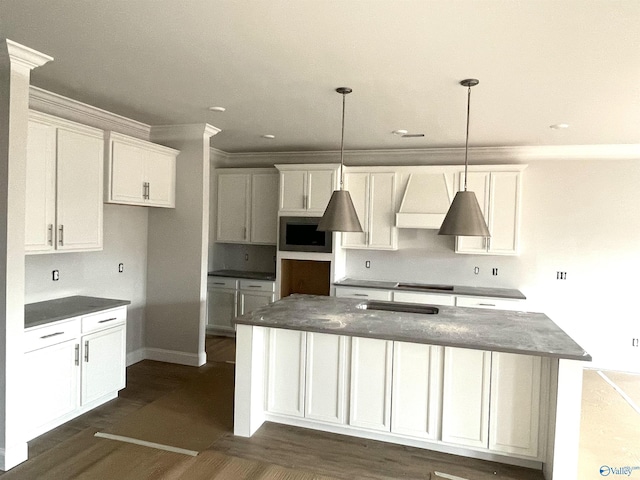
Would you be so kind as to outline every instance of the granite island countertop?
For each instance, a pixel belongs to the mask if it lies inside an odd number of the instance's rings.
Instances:
[[[438,305],[439,313],[432,315],[361,309],[357,306],[364,302],[359,299],[295,294],[236,318],[235,323],[257,326],[399,341],[533,355],[587,361],[591,361],[591,356],[548,317],[542,313],[444,306]]]
[[[275,273],[265,272],[244,271],[234,270],[230,270],[222,269],[224,270],[219,270],[208,272],[208,276],[216,276],[256,280],[275,281]]]
[[[130,300],[123,300],[83,296],[71,296],[62,298],[34,303],[25,305],[25,329],[79,316],[93,313],[121,306],[130,304]]]
[[[492,297],[509,299],[522,300],[526,299],[525,295],[517,289],[498,288],[488,287],[477,287],[453,285],[442,286],[440,285],[433,285],[436,287],[447,287],[446,289],[440,288],[428,288],[430,284],[409,283],[393,281],[384,281],[356,279],[347,277],[335,282],[333,286],[344,286],[383,289],[388,290],[407,291],[437,293],[453,295],[474,296]],[[397,286],[403,283],[408,286],[400,288]],[[414,285],[413,289],[410,285]]]

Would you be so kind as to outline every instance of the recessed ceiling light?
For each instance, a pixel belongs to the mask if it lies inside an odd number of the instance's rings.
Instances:
[[[269,139],[275,139],[275,135],[269,134],[265,134],[261,136],[262,138]]]
[[[210,112],[211,111],[220,112],[225,112],[226,110],[226,108],[225,107],[217,106],[211,106],[213,107],[209,107]]]
[[[406,135],[408,132],[408,130],[402,129],[398,129],[391,132],[391,133],[398,136]]]
[[[550,125],[550,128],[553,129],[559,130],[560,129],[565,129],[569,128],[569,124],[565,123],[560,123],[556,124]]]

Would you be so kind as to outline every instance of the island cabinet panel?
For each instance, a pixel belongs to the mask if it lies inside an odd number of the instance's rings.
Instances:
[[[392,341],[376,339],[352,337],[350,397],[350,412],[349,425],[371,430],[390,431],[391,401],[391,389],[393,345]]]
[[[488,448],[490,384],[491,368],[491,352],[486,351],[449,347],[445,347],[443,391],[442,430],[442,441],[462,446]]]
[[[428,439],[439,440],[439,434],[441,407],[443,351],[442,347],[402,342],[394,342],[393,351],[393,369],[391,432],[399,434]]]
[[[269,329],[267,337],[267,386],[267,412],[299,417],[304,417],[305,377],[306,355],[306,332],[280,329]]]
[[[348,388],[348,374],[350,337],[308,332],[306,349],[306,383],[305,406],[305,417],[311,419],[329,423],[345,424]]]
[[[542,358],[534,356],[492,352],[491,394],[489,449],[495,451],[533,457],[538,457],[538,445],[541,395],[541,380]]]

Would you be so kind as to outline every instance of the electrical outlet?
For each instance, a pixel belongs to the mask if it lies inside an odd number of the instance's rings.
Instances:
[[[371,265],[371,263],[368,259],[366,262],[365,260],[365,268],[369,269]]]
[[[474,274],[478,275],[480,270],[479,267],[475,266],[477,267],[474,267]]]
[[[492,270],[492,274],[493,276],[497,276],[498,274],[498,268],[493,268]]]
[[[118,267],[118,271],[119,273],[123,273],[124,269],[124,265],[123,263],[119,263]]]
[[[555,277],[559,280],[566,280],[567,278],[567,272],[565,271],[557,271],[557,277]]]
[[[639,339],[637,338],[632,338],[632,347],[638,347],[640,346]]]
[[[57,270],[53,270],[52,273],[52,280],[54,281],[58,281],[59,279],[59,271]]]

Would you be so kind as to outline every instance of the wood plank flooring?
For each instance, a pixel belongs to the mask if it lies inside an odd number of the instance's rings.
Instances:
[[[472,480],[542,480],[542,472],[368,440],[267,423],[250,439],[234,437],[230,431],[195,458],[182,455],[95,437],[94,433],[107,428],[138,409],[183,386],[198,375],[198,368],[149,361],[144,361],[127,368],[127,387],[118,398],[29,442],[29,460],[1,476],[6,480],[56,480],[79,479],[159,480],[242,479],[287,479],[291,480],[322,479],[389,479],[402,478],[429,479],[434,470]],[[211,337],[207,339],[208,362],[228,362],[234,360],[235,344],[233,338]]]

